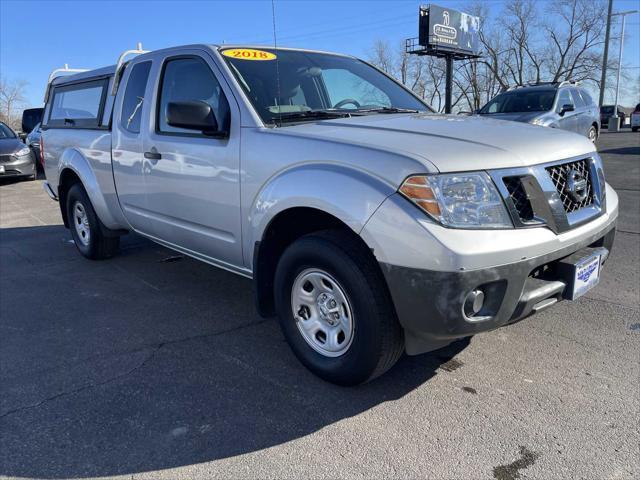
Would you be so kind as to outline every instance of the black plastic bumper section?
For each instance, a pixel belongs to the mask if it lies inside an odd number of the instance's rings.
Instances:
[[[442,272],[407,268],[380,263],[394,302],[399,320],[405,331],[405,345],[408,355],[419,354],[445,346],[454,340],[497,328],[517,321],[567,298],[568,280],[561,264],[564,259],[578,252],[578,256],[588,255],[592,250],[581,250],[600,248],[610,251],[614,241],[615,222],[599,233],[579,243],[550,254],[514,263],[480,270],[449,272]],[[484,307],[470,319],[464,312],[464,306],[468,293],[475,289],[483,290],[485,298]],[[606,253],[602,258],[602,265],[606,260]]]

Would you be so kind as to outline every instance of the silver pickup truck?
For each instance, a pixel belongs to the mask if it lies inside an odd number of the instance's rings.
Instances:
[[[134,51],[137,55],[114,66],[50,79],[43,121],[41,148],[48,194],[60,204],[62,217],[82,255],[94,260],[114,256],[121,235],[132,231],[197,259],[253,279],[259,314],[278,317],[285,337],[301,362],[320,377],[342,385],[361,384],[387,371],[404,351],[412,355],[434,350],[459,339],[516,322],[563,299],[576,299],[596,284],[613,243],[619,198],[604,178],[602,162],[591,141],[577,134],[525,124],[474,117],[439,115],[406,88],[371,65],[350,56],[306,50],[233,46],[192,45],[150,52]]]

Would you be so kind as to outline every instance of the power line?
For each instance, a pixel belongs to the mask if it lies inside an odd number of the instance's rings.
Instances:
[[[355,33],[373,28],[378,28],[390,26],[398,26],[408,24],[414,22],[409,22],[409,19],[415,19],[415,15],[412,14],[376,20],[371,22],[359,23],[356,25],[347,25],[326,29],[302,33],[288,35],[284,35],[280,32],[279,37],[281,41],[286,40],[296,40],[314,38],[319,36],[332,37],[337,35],[341,35],[349,33]],[[272,39],[260,39],[248,43],[266,43]]]

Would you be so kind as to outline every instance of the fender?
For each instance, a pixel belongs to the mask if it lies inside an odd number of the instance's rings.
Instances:
[[[89,161],[77,148],[67,148],[60,157],[58,164],[58,176],[59,182],[63,177],[65,170],[71,170],[77,175],[86,191],[98,217],[105,227],[112,230],[130,229],[117,201],[117,195],[113,178],[110,152],[92,152],[96,157],[107,156],[108,162],[98,158]],[[65,207],[61,203],[61,209]]]
[[[248,216],[248,231],[244,239],[245,260],[249,266],[253,264],[254,245],[261,240],[269,224],[280,212],[297,207],[309,207],[323,211],[339,219],[351,228],[358,235],[368,220],[385,199],[396,191],[395,187],[382,179],[371,174],[346,165],[322,162],[299,164],[280,172],[269,180],[258,193],[251,206]]]

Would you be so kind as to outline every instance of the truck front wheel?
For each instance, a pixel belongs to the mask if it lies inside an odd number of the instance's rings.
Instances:
[[[76,183],[69,190],[67,194],[67,217],[72,237],[76,246],[82,255],[87,258],[96,260],[110,258],[117,252],[119,244],[119,237],[115,235],[111,236],[104,234],[109,232],[100,221],[94,210],[86,192],[81,184]]]
[[[403,335],[384,279],[370,252],[349,232],[325,231],[305,236],[296,241],[285,250],[277,266],[274,283],[276,308],[284,335],[298,359],[311,371],[325,380],[342,385],[356,385],[370,380],[384,373],[396,363],[404,348]]]

